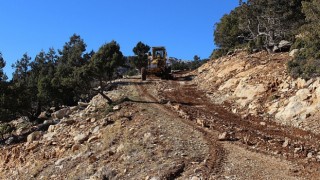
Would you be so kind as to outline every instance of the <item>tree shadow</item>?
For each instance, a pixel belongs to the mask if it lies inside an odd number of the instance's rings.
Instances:
[[[178,77],[174,77],[173,80],[176,81],[191,81],[197,76],[195,75],[186,75],[188,76],[183,76],[179,77],[178,75]]]
[[[112,85],[115,86],[120,86],[135,85],[145,85],[150,84],[153,82],[151,81],[143,81],[139,82],[125,81],[115,81],[117,82],[113,82]]]
[[[136,103],[149,104],[168,104],[170,102],[172,104],[179,104],[184,105],[191,106],[195,105],[193,103],[185,102],[169,101],[170,100],[155,101],[151,101],[135,100],[131,99],[127,97],[123,100],[124,103],[124,101]]]

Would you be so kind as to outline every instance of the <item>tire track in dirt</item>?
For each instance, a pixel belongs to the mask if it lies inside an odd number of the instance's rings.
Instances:
[[[178,118],[176,119],[181,119],[181,121],[202,134],[204,138],[207,142],[209,146],[209,153],[204,165],[201,170],[203,175],[205,179],[208,179],[214,177],[219,177],[223,170],[222,166],[225,158],[225,153],[226,153],[222,146],[219,142],[217,142],[216,137],[213,133],[198,125],[188,119],[181,118],[181,117],[169,107],[160,103],[158,104],[151,104],[155,107],[162,110],[163,112],[168,114],[174,118],[172,119]],[[135,85],[139,91],[140,95],[140,97],[147,101],[158,102],[160,101],[154,96],[149,93],[148,88],[141,84],[137,85],[138,84]],[[179,173],[182,174],[183,172]]]
[[[233,132],[234,139],[239,140],[235,143],[252,151],[273,156],[282,158],[299,164],[303,167],[298,173],[303,176],[317,177],[320,169],[320,165],[315,156],[320,147],[320,136],[295,128],[282,126],[271,121],[264,122],[260,119],[256,117],[248,117],[244,119],[228,111],[221,105],[212,104],[206,96],[204,92],[197,90],[196,85],[188,82],[189,81],[168,81],[164,83],[164,89],[160,90],[160,97],[168,101],[174,102],[173,105],[178,105],[182,111],[186,113],[192,121],[196,121],[200,117],[208,127],[208,131],[229,132]],[[308,154],[312,153],[313,158],[308,158]]]

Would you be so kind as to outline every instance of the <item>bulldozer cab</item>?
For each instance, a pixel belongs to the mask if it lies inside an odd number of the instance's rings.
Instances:
[[[163,46],[159,47],[152,47],[152,54],[149,60],[149,68],[155,68],[155,67],[159,68],[163,68],[166,64],[167,57],[167,53],[165,47],[161,47]]]

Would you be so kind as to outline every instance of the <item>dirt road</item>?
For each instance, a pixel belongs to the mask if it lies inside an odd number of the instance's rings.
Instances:
[[[96,95],[85,108],[79,108],[70,115],[63,118],[58,124],[50,126],[47,131],[37,132],[39,136],[35,139],[0,147],[0,179],[142,179],[151,180],[174,179],[189,179],[193,180],[210,179],[319,179],[320,175],[319,162],[320,138],[310,133],[293,128],[280,126],[271,121],[262,121],[256,117],[250,117],[242,118],[228,111],[229,105],[220,106],[214,104],[206,97],[206,93],[198,90],[191,77],[178,74],[175,80],[166,81],[154,78],[142,82],[139,78],[123,79],[117,81],[113,90],[106,94],[119,103],[115,106],[108,105],[102,96]]]
[[[313,134],[294,128],[281,126],[271,121],[262,121],[258,118],[249,116],[243,119],[227,110],[229,105],[227,104],[222,107],[211,103],[205,92],[200,92],[192,81],[192,77],[187,77],[179,74],[176,80],[164,81],[153,79],[142,85],[137,86],[140,92],[146,99],[163,103],[154,107],[178,117],[184,123],[193,128],[202,134],[210,147],[208,158],[206,165],[202,175],[204,179],[305,179],[317,179],[319,177],[319,163],[317,159],[317,153],[319,146],[320,138]],[[223,133],[227,135],[219,141],[217,137]]]

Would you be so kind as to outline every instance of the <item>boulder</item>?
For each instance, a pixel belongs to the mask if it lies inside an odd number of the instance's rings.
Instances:
[[[19,136],[23,134],[27,131],[28,131],[29,128],[27,127],[21,127],[17,129],[15,133],[17,133],[15,134]]]
[[[48,132],[54,132],[56,128],[56,126],[54,125],[50,125],[48,128]]]
[[[307,83],[304,79],[300,78],[299,78],[296,80],[297,88],[301,89],[299,88],[305,88]]]
[[[248,105],[252,100],[266,91],[268,89],[263,85],[265,84],[257,84],[253,85],[249,84],[243,79],[242,79],[236,88],[233,94],[234,96],[239,98],[237,101],[238,104],[242,107],[244,107]]]
[[[231,78],[233,79],[229,79],[227,82],[220,86],[218,90],[221,91],[225,89],[231,89],[231,88],[236,86],[239,82],[239,79],[235,78]]]
[[[280,52],[280,48],[278,46],[274,46],[272,50],[272,52],[276,53],[274,52]]]
[[[99,126],[95,126],[97,127],[93,128],[92,133],[95,134],[99,132],[100,128]]]
[[[88,103],[82,102],[78,102],[78,106],[83,107],[81,108],[85,108],[90,104]]]
[[[8,138],[5,142],[5,144],[9,145],[13,143],[15,140],[16,139],[12,136]]]
[[[75,123],[76,123],[76,121],[72,119],[63,119],[62,121],[61,119],[61,124],[71,125]]]
[[[12,121],[11,122],[12,125],[16,126],[23,123],[29,123],[30,121],[30,120],[27,116],[23,116],[25,117],[22,117],[16,120]]]
[[[228,132],[224,132],[220,134],[219,133],[218,140],[221,141],[230,141],[235,140],[234,133]]]
[[[42,132],[40,131],[36,131],[32,133],[27,136],[27,142],[32,143],[32,142],[40,139],[42,135]]]
[[[62,119],[62,118],[67,116],[71,114],[72,112],[69,107],[65,108],[64,108],[51,114],[51,116],[55,119]]]
[[[42,111],[38,117],[38,119],[40,119],[44,120],[48,119],[47,113],[45,110],[43,113]]]
[[[290,51],[289,54],[290,57],[294,57],[298,54],[299,50],[300,49],[294,49]]]
[[[89,136],[88,134],[79,134],[74,137],[74,141],[77,143],[81,143],[80,144],[87,140]]]
[[[281,109],[275,116],[276,119],[280,121],[285,120],[283,121],[287,121],[295,117],[305,110],[305,108],[309,106],[308,102],[302,101],[297,97],[295,96],[289,99],[289,101],[288,105]]]
[[[288,51],[290,48],[292,44],[291,42],[284,40],[283,40],[279,42],[278,46],[281,51]]]
[[[43,138],[49,141],[51,141],[53,138],[57,133],[55,132],[49,132],[45,134],[44,133]]]
[[[296,92],[296,97],[299,99],[297,100],[303,101],[309,98],[310,96],[311,95],[309,90],[307,89],[301,89]]]
[[[100,94],[99,94],[95,96],[94,96],[91,101],[90,101],[88,106],[87,108],[93,107],[96,108],[102,108],[106,106],[107,104],[107,102],[105,98]]]
[[[202,127],[209,127],[208,123],[205,119],[199,118],[197,118],[196,121],[196,123]]]

